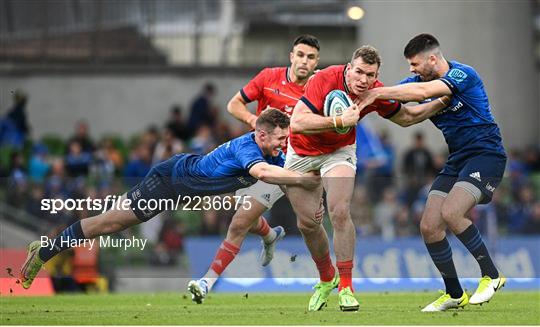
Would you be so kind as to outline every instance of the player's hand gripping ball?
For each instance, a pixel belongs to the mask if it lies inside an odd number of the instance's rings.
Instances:
[[[340,90],[332,90],[326,97],[324,103],[323,111],[325,116],[330,117],[334,117],[341,116],[349,107],[353,105],[353,101],[350,99],[346,93]],[[351,129],[351,127],[345,127],[341,128],[336,128],[336,132],[340,134],[344,134],[348,133]]]

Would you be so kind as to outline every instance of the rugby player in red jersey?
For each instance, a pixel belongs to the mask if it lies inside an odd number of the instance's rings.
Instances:
[[[353,100],[360,94],[372,88],[384,86],[377,78],[381,61],[377,50],[370,46],[362,46],[353,53],[351,62],[345,65],[331,66],[320,71],[311,78],[300,101],[295,106],[291,120],[291,131],[285,166],[290,170],[302,172],[319,171],[322,177],[322,185],[315,191],[306,189],[300,186],[287,187],[287,193],[297,217],[299,228],[320,274],[320,280],[309,303],[308,311],[319,311],[327,302],[332,289],[339,286],[339,306],[342,311],[355,311],[359,309],[359,304],[353,293],[352,274],[355,240],[355,228],[350,216],[350,203],[353,192],[356,166],[355,136],[356,132],[354,127],[362,117],[375,110],[380,116],[407,125],[425,120],[444,107],[439,101],[413,106],[407,106],[394,101],[377,101],[364,108],[350,107],[339,117],[325,117],[323,113],[323,105],[327,94],[333,90],[343,90]],[[330,257],[328,237],[319,220],[313,219],[324,188],[326,192],[327,206],[334,231],[333,239],[338,271],[334,268]],[[337,134],[335,128],[352,127],[347,134]]]
[[[294,107],[304,92],[304,86],[316,68],[319,61],[319,54],[320,46],[316,37],[309,35],[301,35],[294,40],[290,54],[291,65],[287,67],[281,67],[265,68],[246,85],[229,101],[227,109],[235,118],[255,129],[255,125],[258,115],[267,108],[276,108],[290,116]],[[189,281],[188,289],[192,295],[192,300],[201,303],[218,278],[238,253],[248,231],[261,236],[263,247],[260,257],[261,264],[265,266],[269,264],[273,257],[275,244],[285,236],[285,232],[282,226],[271,228],[262,214],[273,206],[284,194],[279,186],[262,182],[258,182],[248,188],[239,190],[236,195],[245,196],[248,205],[242,205],[233,217],[225,239],[220,246],[209,269],[202,279]],[[254,101],[258,102],[256,114],[251,113],[247,108],[247,104]],[[322,217],[322,211],[318,210],[317,214]]]

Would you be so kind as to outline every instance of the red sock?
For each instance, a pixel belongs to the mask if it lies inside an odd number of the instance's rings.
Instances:
[[[238,253],[240,249],[236,246],[224,240],[220,246],[219,250],[217,252],[211,265],[211,269],[219,275],[221,275],[228,265],[233,261],[235,257]]]
[[[351,291],[354,291],[352,285],[352,276],[353,260],[349,260],[349,261],[336,262],[340,278],[339,289],[338,288],[339,291],[344,288],[349,287]]]
[[[328,282],[332,280],[334,278],[335,274],[335,270],[328,252],[321,258],[317,259],[313,257],[312,257],[315,262],[320,275],[320,280],[324,282]]]
[[[261,216],[257,227],[255,231],[253,231],[253,233],[261,236],[262,237],[266,236],[270,231],[270,227],[265,218]]]

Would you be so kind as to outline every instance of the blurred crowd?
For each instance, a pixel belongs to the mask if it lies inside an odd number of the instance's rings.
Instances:
[[[84,211],[63,211],[53,215],[41,209],[41,199],[67,199],[104,198],[109,194],[120,194],[140,181],[153,165],[178,153],[185,152],[205,154],[218,145],[247,131],[247,129],[234,129],[220,116],[225,110],[217,107],[214,101],[217,90],[212,84],[205,84],[186,112],[178,105],[171,105],[169,120],[158,126],[151,126],[128,140],[114,135],[101,137],[98,142],[91,135],[89,124],[83,120],[76,123],[72,136],[66,139],[50,134],[38,140],[32,139],[25,109],[28,97],[23,91],[13,93],[14,104],[0,119],[0,168],[3,179],[0,199],[11,207],[26,211],[38,220],[39,232],[51,232],[54,227],[69,225],[74,219],[81,219],[96,213]],[[367,159],[359,157],[357,181],[351,211],[359,235],[379,235],[386,239],[419,235],[419,224],[430,185],[447,158],[445,153],[432,153],[426,145],[422,133],[417,132],[401,158],[397,158],[390,135],[383,133],[377,136],[380,142],[382,155]],[[502,234],[523,234],[540,233],[540,150],[538,146],[509,150],[506,176],[490,204],[476,207],[469,215],[484,232]],[[209,235],[224,234],[234,211],[212,211],[200,212],[167,212],[127,233],[138,233],[154,244],[152,258],[160,263],[174,263],[174,253],[181,251],[183,236],[187,234]],[[293,211],[282,199],[269,214],[271,224],[284,224],[291,234],[297,232]],[[188,118],[182,115],[188,111]]]
[[[357,177],[358,181],[353,198],[351,212],[357,230],[360,235],[380,235],[385,239],[391,240],[395,238],[419,235],[419,225],[430,188],[437,174],[443,167],[447,157],[447,153],[434,153],[427,148],[423,134],[419,132],[414,135],[410,145],[403,155],[401,166],[396,167],[394,149],[387,135],[381,135],[381,142],[389,160],[374,164],[370,162],[359,168]],[[476,206],[468,214],[483,233],[492,236],[514,234],[540,234],[540,146],[531,146],[521,149],[512,149],[508,151],[507,167],[504,178],[494,194],[493,200],[489,204]]]
[[[149,171],[153,165],[169,158],[175,154],[185,152],[203,154],[210,152],[218,145],[248,131],[235,128],[224,122],[220,116],[222,110],[216,107],[214,101],[217,90],[213,84],[206,84],[192,101],[185,119],[183,107],[174,103],[171,107],[168,119],[160,125],[152,125],[140,133],[128,139],[113,135],[103,136],[97,141],[91,135],[90,125],[84,120],[77,121],[71,137],[65,138],[54,135],[45,135],[40,140],[32,139],[26,109],[28,95],[19,90],[13,93],[14,104],[0,119],[0,171],[2,178],[0,190],[0,200],[11,208],[23,210],[36,220],[35,228],[38,232],[52,236],[60,227],[69,225],[76,219],[82,219],[98,213],[85,210],[61,211],[53,214],[42,209],[41,199],[103,199],[110,194],[121,194],[139,182]],[[219,234],[225,230],[230,219],[230,213],[224,220],[221,213],[211,211],[207,212],[166,212],[126,233],[136,233],[152,242],[154,254],[148,256],[164,264],[174,263],[176,255],[182,249],[182,241],[184,233],[207,234]]]

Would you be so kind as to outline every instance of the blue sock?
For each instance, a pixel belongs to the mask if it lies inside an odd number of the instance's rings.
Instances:
[[[68,227],[59,234],[54,240],[54,245],[51,250],[51,246],[41,247],[39,251],[39,256],[42,261],[46,262],[59,253],[72,247],[70,240],[76,240],[81,241],[85,239],[84,233],[83,233],[80,220]]]
[[[498,278],[499,274],[491,258],[479,232],[475,225],[471,224],[467,229],[460,234],[456,236],[465,246],[469,251],[475,258],[479,264],[481,271],[482,276],[488,276],[493,279]]]
[[[453,262],[451,249],[446,237],[442,240],[434,243],[426,243],[427,249],[435,265],[441,274],[446,288],[446,293],[450,294],[451,297],[456,299],[461,297],[463,295],[463,291],[458,279],[456,270]]]

